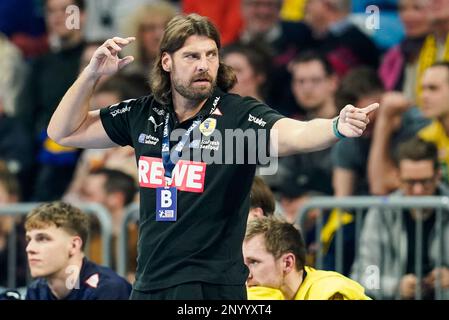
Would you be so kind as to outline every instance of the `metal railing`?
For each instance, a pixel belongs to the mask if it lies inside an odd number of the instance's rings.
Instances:
[[[120,276],[126,277],[128,266],[128,259],[129,261],[128,252],[128,224],[132,222],[137,222],[139,218],[139,206],[137,203],[133,203],[126,208],[125,213],[123,217],[122,222],[120,229],[120,236],[118,240],[117,265],[117,271]]]
[[[110,213],[101,205],[94,203],[85,203],[76,205],[85,213],[94,215],[99,220],[102,244],[102,264],[109,267],[111,264],[111,251],[112,229],[112,222]],[[17,234],[14,226],[8,236],[8,249],[7,284],[9,288],[16,288],[16,270],[17,248]],[[0,216],[25,216],[32,210],[42,203],[18,203],[0,207]]]
[[[376,197],[369,196],[365,197],[343,197],[339,198],[331,197],[314,197],[309,201],[303,205],[298,214],[296,222],[304,233],[308,211],[312,209],[319,209],[320,212],[315,223],[315,235],[318,248],[317,247],[316,267],[321,268],[323,264],[323,254],[321,238],[321,231],[323,227],[323,209],[338,209],[355,212],[354,218],[355,228],[355,255],[354,264],[359,263],[358,255],[359,253],[359,242],[363,225],[363,211],[374,208],[393,212],[392,210],[400,211],[400,214],[404,214],[404,209],[414,209],[418,210],[427,209],[432,209],[436,210],[435,227],[435,231],[437,242],[437,251],[435,267],[438,268],[443,265],[443,242],[444,230],[442,229],[443,223],[443,211],[449,214],[449,197],[432,196],[414,197],[401,197],[397,196],[385,197]],[[418,286],[415,293],[415,299],[422,299],[423,295],[422,291],[423,269],[422,263],[423,247],[423,223],[422,219],[416,219],[415,238],[415,260],[414,262]],[[343,243],[343,229],[341,224],[335,235],[335,254],[336,258],[335,265],[335,270],[341,273],[343,269],[344,246]],[[437,276],[435,284],[435,299],[441,299],[443,298],[440,276]],[[338,211],[338,221],[341,221],[341,211]],[[404,276],[399,269],[398,277]],[[360,271],[362,268],[355,268]],[[377,230],[377,232],[382,232],[382,230]]]

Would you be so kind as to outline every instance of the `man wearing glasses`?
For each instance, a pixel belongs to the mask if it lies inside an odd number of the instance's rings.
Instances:
[[[437,233],[436,215],[433,209],[414,209],[401,211],[397,210],[384,210],[375,208],[368,211],[361,234],[358,258],[354,264],[352,278],[357,279],[366,287],[368,295],[376,298],[393,299],[414,299],[418,285],[421,289],[423,299],[435,299],[436,279],[439,273],[444,300],[449,296],[449,246],[449,216],[447,211],[442,211],[441,239]],[[409,196],[413,197],[432,196],[449,196],[449,189],[440,180],[441,175],[438,169],[438,154],[437,147],[432,143],[423,141],[417,137],[399,145],[397,161],[400,184],[399,189],[391,196]],[[417,252],[418,241],[416,237],[419,219],[422,223],[422,252]],[[417,263],[421,264],[422,276],[422,282],[418,281]],[[377,285],[372,281],[374,273],[380,277]],[[442,260],[442,266],[437,265],[438,258]],[[438,242],[443,244],[440,253]]]

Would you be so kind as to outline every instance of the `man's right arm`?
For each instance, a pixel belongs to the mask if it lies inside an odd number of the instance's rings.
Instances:
[[[409,102],[402,93],[396,92],[388,92],[382,98],[382,103],[383,107],[379,112],[376,121],[371,144],[367,167],[370,187],[370,193],[374,195],[386,195],[399,187],[399,182],[398,169],[394,163],[390,145],[392,136],[399,128],[401,124],[402,116],[411,106]]]
[[[125,39],[116,37],[108,40],[96,50],[89,64],[79,77],[64,96],[53,115],[50,121],[47,132],[49,137],[60,145],[84,148],[105,148],[117,146],[108,136],[101,122],[99,110],[89,112],[89,100],[94,90],[96,84],[99,78],[104,75],[112,75],[134,60],[129,56],[122,59],[118,58],[118,53],[122,48],[130,43],[135,38],[127,38]]]

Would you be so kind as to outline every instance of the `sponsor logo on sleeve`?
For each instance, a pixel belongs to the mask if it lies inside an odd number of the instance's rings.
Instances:
[[[262,127],[264,127],[266,124],[266,120],[265,122],[262,118],[258,118],[250,114],[249,113],[248,122],[252,122]]]
[[[114,117],[120,114],[122,114],[130,111],[131,109],[131,107],[129,106],[125,106],[125,107],[118,109],[112,110],[110,113],[112,117]]]

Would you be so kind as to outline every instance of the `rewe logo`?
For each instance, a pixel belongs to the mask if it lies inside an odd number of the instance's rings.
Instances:
[[[170,186],[176,187],[181,191],[200,193],[204,191],[204,182],[206,170],[206,163],[193,161],[179,160],[173,171],[172,178],[172,185]],[[165,179],[164,175],[165,171],[163,166],[162,159],[158,158],[141,156],[138,163],[139,181],[139,186],[146,188],[156,188],[165,186]]]
[[[249,113],[248,121],[250,122],[254,122],[256,124],[262,126],[260,127],[264,127],[266,124],[266,120],[265,122],[262,118],[258,118],[250,114]]]

